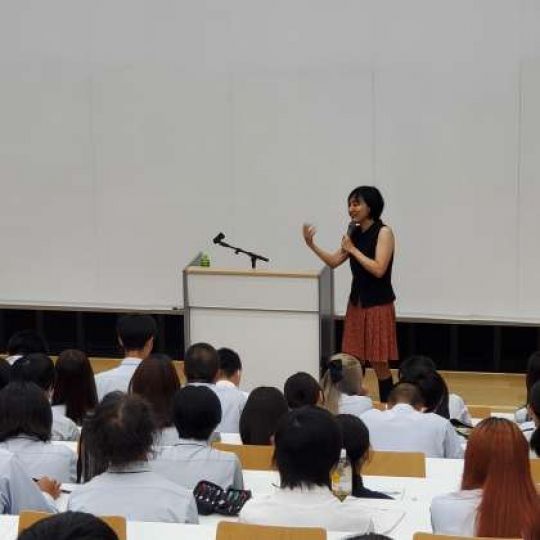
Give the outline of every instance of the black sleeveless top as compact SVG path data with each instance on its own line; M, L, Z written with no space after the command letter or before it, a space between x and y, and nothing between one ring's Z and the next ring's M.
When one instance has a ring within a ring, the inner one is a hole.
M352 256L349 257L350 266L353 276L350 297L349 297L351 304L366 307L370 307L387 304L393 302L396 298L392 287L391 280L393 261L393 253L388 266L384 275L379 278L369 272ZM373 223L364 233L358 225L351 236L352 243L367 257L374 260L379 233L384 224L382 221L378 220Z

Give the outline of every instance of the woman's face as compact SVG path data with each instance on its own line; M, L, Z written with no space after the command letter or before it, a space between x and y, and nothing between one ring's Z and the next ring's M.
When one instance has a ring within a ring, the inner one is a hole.
M348 209L349 215L354 222L358 223L362 222L370 217L370 209L363 199L351 199L348 204Z

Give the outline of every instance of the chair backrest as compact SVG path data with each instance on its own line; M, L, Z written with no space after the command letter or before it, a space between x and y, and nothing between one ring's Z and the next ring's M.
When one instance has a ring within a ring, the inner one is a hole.
M426 478L426 461L424 453L413 452L371 451L370 454L370 459L366 462L362 468L362 475L383 476L418 477Z
M534 483L536 484L540 484L540 459L531 459L530 462L531 475Z
M272 459L274 450L274 446L248 445L243 445L220 443L213 443L214 447L219 450L235 453L238 457L243 469L248 470L273 470L276 468L273 466Z
M467 407L472 418L481 418L479 419L490 418L492 411L491 407L487 406L475 405L468 405Z
M326 540L327 536L325 529L319 528L284 527L255 525L221 521L218 525L217 529L216 540L252 540L255 538L258 540Z
M426 533L418 532L413 534L413 540L493 540L493 539L478 537L466 537L460 536L442 535ZM500 540L505 540L503 539L497 539ZM508 540L513 540L511 539L505 539Z
M24 530L30 527L36 523L44 519L53 515L45 512L29 511L25 510L19 514L18 532L19 534ZM99 516L99 518L110 526L116 534L119 540L127 540L126 518L119 516Z

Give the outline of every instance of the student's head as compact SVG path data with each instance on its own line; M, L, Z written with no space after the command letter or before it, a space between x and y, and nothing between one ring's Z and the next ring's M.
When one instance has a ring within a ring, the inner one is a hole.
M216 394L210 389L204 386L195 386L189 385L178 390L174 396L173 405L173 416L174 424L181 438L205 441L209 439L211 435L221 421L222 415L222 411L220 401Z
M328 368L322 379L322 385L324 396L325 406L331 413L338 414L339 402L341 394L350 395L364 395L365 391L362 385L362 368L360 363L354 356L343 353L332 355L328 363Z
M529 398L530 392L533 386L536 382L540 381L540 351L536 351L528 358L526 378L527 398L527 402L529 402Z
M11 378L11 366L5 359L0 359L0 390L6 386L10 382Z
M24 356L18 359L13 365L11 371L11 379L14 381L20 381L33 382L47 392L51 392L54 386L55 380L55 371L54 364L50 357L45 354L39 353L32 353Z
M173 422L172 417L172 404L175 393L180 387L180 382L176 370L172 361L167 355L159 354L152 354L142 362L138 366L132 377L129 387L130 392L142 396L151 404L157 424L159 429L172 426Z
M431 358L421 355L412 355L402 361L399 367L398 378L400 379L415 380L417 377L426 373L436 371L436 364Z
M423 372L416 372L415 376L409 378L405 377L401 378L400 382L413 384L418 387L422 400L424 408L424 412L433 412L445 418L449 418L449 395L448 388L445 381L439 373L435 371L427 371Z
M12 335L7 344L7 351L10 356L31 354L32 353L41 353L48 354L48 346L44 338L36 332L32 330L22 330Z
M242 366L241 360L237 352L228 348L221 348L217 350L219 361L219 369L218 378L224 380L229 380L237 386L239 386L241 378Z
M331 470L338 461L342 444L342 438L339 426L332 414L326 410L318 407L303 407L289 412L280 420L275 435L275 443L274 460L280 475L282 488L291 488L321 486L329 486Z
M52 405L65 405L66 409L66 416L70 418L75 422L80 425L87 412L93 410L97 403L97 394L93 371L90 363L85 353L79 350L73 349L69 349L62 352L59 356L55 365L56 379L53 392L52 401Z
M87 452L96 460L107 464L107 466L122 467L138 461L146 461L151 453L157 428L150 405L141 396L125 394L121 392L113 392L106 395L96 408L94 413L85 423L85 443Z
M533 519L540 511L540 500L531 477L527 443L520 429L512 421L493 417L482 420L470 435L465 454L462 490L482 489L482 499L478 509L476 536L489 537L521 538L522 532L528 529Z
M217 352L212 345L205 343L196 343L189 347L185 354L184 363L184 372L188 382L215 383L219 368L219 360Z
M52 412L51 407L42 389L30 382L12 382L0 391L0 443L20 435L25 435L43 441L49 441L51 437L52 423Z
M417 410L421 410L424 405L421 394L417 386L409 383L400 382L394 386L388 398L388 410L399 404L405 404L409 405Z
M288 407L285 399L281 391L273 387L258 387L251 392L248 398L241 415L239 424L240 434L243 444L260 445L271 445L273 437L279 421L288 412Z
M537 456L540 457L540 381L532 386L529 392L528 411L534 422L536 428L530 440L530 446Z
M365 534L353 536L349 536L345 539L348 540L391 540L393 539L385 535L374 533L365 533Z
M364 215L362 208L365 204L366 208L366 216L376 221L380 219L384 208L384 198L378 189L373 186L359 186L352 190L347 199L350 213L351 211L351 207L362 211L362 215Z
M117 323L116 329L119 343L126 355L134 355L138 357L145 358L151 353L153 346L157 328L154 318L148 315L136 314L131 314L120 317Z
M118 540L118 537L111 527L103 521L91 514L80 512L74 512L68 511L48 517L37 522L35 524L24 530L18 535L17 540Z
M289 408L293 409L307 405L320 405L323 401L323 396L321 387L317 380L311 375L305 372L297 372L286 380L284 387L284 395Z

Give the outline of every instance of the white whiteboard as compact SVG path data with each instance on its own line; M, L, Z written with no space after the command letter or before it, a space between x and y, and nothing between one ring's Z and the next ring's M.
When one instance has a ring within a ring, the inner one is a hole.
M248 262L213 248L208 241L221 230L232 243L269 255L273 269L315 269L319 264L300 239L300 225L305 220L317 223L319 244L335 250L347 223L345 197L356 184L376 184L387 198L386 221L394 227L398 244L395 271L399 315L413 317L540 321L540 245L536 238L540 223L537 201L540 195L540 2L531 0L231 0L24 0L0 0L0 180L2 189L0 303L166 308L181 306L181 268L200 250L210 252L214 265L248 266ZM348 268L337 270L336 311L343 314L350 281Z

